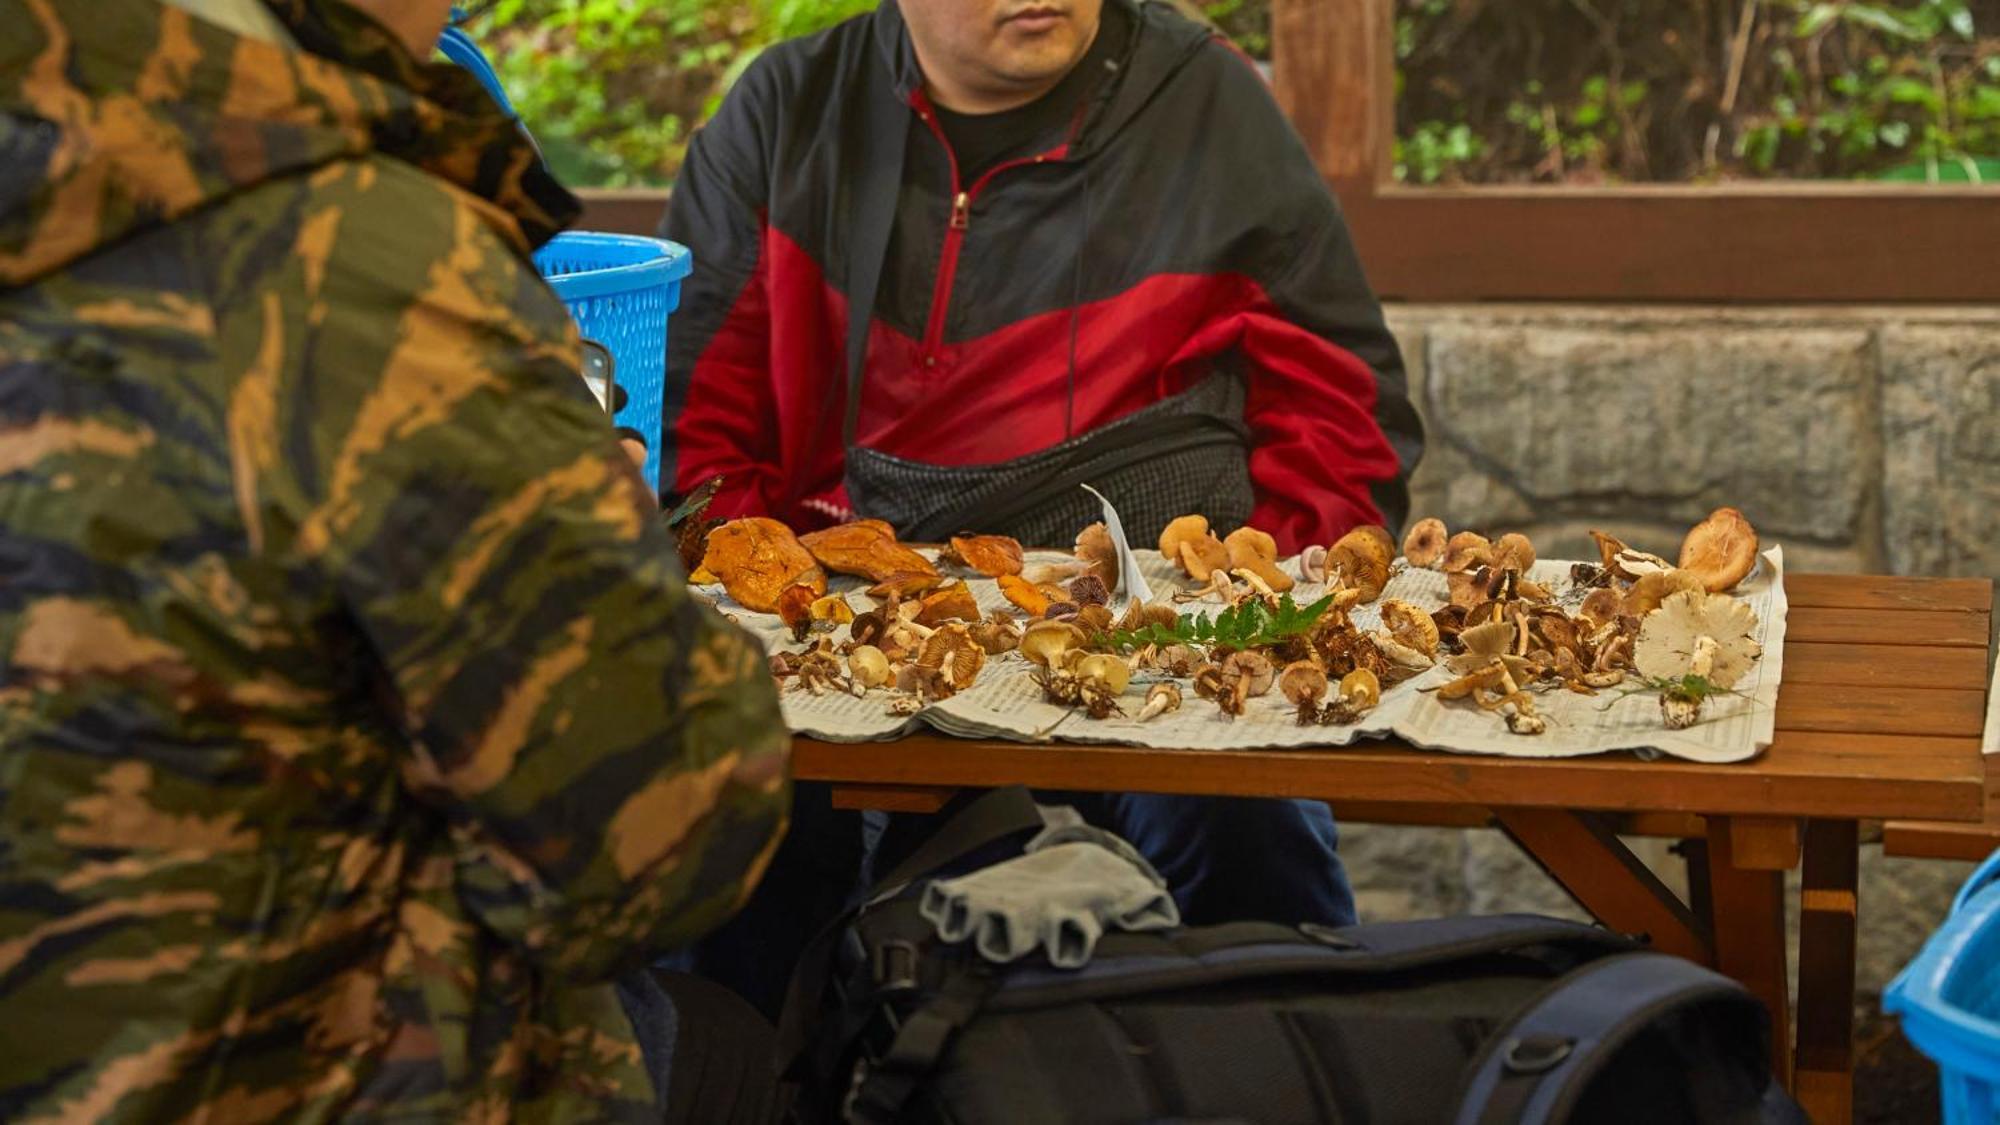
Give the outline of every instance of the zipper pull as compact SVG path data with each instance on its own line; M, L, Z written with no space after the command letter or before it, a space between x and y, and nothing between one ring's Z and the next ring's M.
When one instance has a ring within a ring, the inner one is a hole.
M950 222L951 229L963 231L969 229L969 193L962 191L955 195Z

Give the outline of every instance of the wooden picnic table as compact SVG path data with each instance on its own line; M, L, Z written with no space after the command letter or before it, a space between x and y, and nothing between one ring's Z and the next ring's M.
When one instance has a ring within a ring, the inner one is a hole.
M1851 1119L1858 849L1862 822L1895 819L1976 823L1986 801L1980 739L1985 710L1992 584L1985 580L1793 575L1786 578L1790 606L1774 743L1754 761L1716 765L1618 754L1566 759L1530 759L1419 751L1389 739L1326 750L1205 751L971 740L925 735L863 745L796 739L793 770L800 779L832 782L837 805L916 812L936 811L960 788L1021 784L1043 789L1319 798L1341 811L1428 824L1497 823L1606 926L1649 936L1654 946L1713 966L1747 985L1772 1013L1774 1068L1821 1124ZM1617 832L1636 830L1691 837L1690 901L1682 901L1624 846ZM1802 864L1798 1003L1789 998L1784 872Z

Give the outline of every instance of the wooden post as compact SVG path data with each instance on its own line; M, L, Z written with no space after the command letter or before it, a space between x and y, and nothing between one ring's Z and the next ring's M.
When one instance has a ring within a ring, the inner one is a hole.
M1742 983L1765 1004L1771 1019L1772 1068L1781 1081L1790 1087L1792 1066L1792 1031L1784 900L1783 871L1750 869L1736 863L1730 816L1709 818L1710 887L1712 902L1711 926L1718 970Z
M1812 820L1807 827L1801 889L1799 993L1796 1094L1813 1122L1823 1125L1848 1122L1852 1116L1854 1052L1853 1035L1858 868L1858 824L1853 821Z

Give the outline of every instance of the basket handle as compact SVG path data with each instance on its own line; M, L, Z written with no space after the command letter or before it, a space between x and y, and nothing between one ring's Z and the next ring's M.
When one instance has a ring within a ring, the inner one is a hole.
M1972 897L1989 885L2000 881L2000 850L1997 850L1979 866L1962 886L1954 900L1952 909L1954 913L1962 909L1971 901Z

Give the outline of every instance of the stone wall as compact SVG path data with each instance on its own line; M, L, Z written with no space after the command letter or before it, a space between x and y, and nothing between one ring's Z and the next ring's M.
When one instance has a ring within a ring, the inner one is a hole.
M1720 504L1739 506L1795 570L2000 576L2000 309L1856 308L1754 310L1550 305L1402 306L1389 309L1429 433L1428 454L1413 483L1413 516L1439 516L1453 529L1524 530L1545 557L1595 557L1586 531L1600 527L1644 548L1671 556L1686 528ZM1364 914L1378 918L1521 909L1577 914L1562 891L1497 833L1351 825L1342 840ZM1861 984L1865 1004L1937 923L1967 865L1887 859L1871 847L1863 867ZM1683 876L1663 841L1634 841L1635 849L1674 886Z

